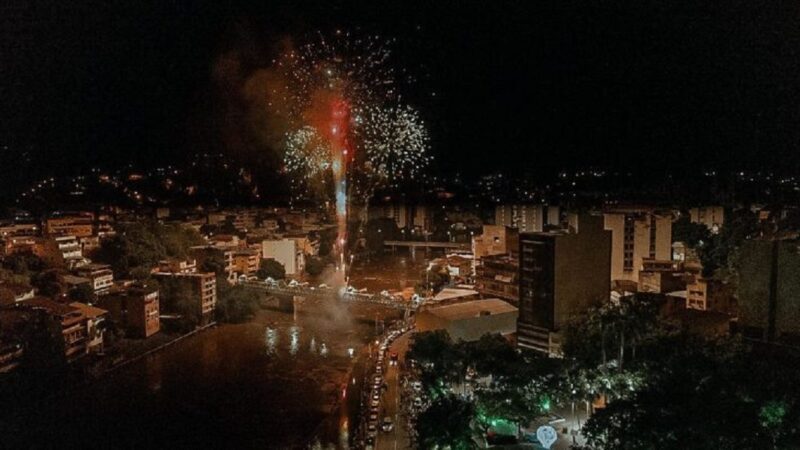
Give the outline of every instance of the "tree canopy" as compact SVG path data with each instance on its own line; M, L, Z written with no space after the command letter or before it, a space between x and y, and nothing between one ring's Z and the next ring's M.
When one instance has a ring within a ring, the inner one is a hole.
M103 241L99 250L96 255L97 260L111 265L114 272L123 277L142 277L161 260L172 258L182 259L188 257L190 247L204 243L202 236L195 230L178 225L164 224L154 221L145 221L118 225L117 234Z
M283 264L274 259L270 258L266 259L262 259L261 262L260 267L256 274L260 278L272 278L276 280L285 278L286 272Z

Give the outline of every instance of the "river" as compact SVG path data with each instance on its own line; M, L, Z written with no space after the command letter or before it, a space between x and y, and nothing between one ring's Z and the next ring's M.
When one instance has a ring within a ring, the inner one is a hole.
M11 414L22 424L13 435L4 437L5 445L37 448L304 448L316 440L316 447L341 449L356 421L343 407L342 415L330 406L343 395L342 386L349 384L352 392L361 387L352 382L359 376L350 373L361 348L375 335L373 324L353 320L348 313L292 313L264 310L249 323L219 326L202 332L119 370L90 385L65 392L45 402ZM354 349L356 358L350 356L349 349Z

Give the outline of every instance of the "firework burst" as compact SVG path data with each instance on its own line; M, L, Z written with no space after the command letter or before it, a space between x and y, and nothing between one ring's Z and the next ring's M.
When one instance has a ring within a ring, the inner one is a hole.
M271 114L285 126L284 159L285 170L290 175L295 192L307 198L333 189L339 233L337 241L341 267L345 266L344 249L348 204L354 200L366 208L376 189L418 175L428 162L429 137L425 125L418 112L410 106L401 104L396 89L396 71L389 63L391 42L374 37L354 39L347 33L338 33L329 39L321 36L313 42L285 51L274 63L274 76L268 78L283 83L273 83L269 94Z

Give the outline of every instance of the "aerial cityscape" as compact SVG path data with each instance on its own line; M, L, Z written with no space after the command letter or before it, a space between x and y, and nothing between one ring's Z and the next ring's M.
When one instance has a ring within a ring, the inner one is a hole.
M800 449L800 87L798 4L732 1L698 6L651 0L604 5L573 2L476 1L398 2L311 1L61 2L49 0L0 4L0 406L1 449L111 448L640 450L659 449Z

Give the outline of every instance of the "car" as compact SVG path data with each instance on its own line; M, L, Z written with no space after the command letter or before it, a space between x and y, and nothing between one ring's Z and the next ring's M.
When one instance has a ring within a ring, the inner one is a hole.
M388 417L384 417L384 418L381 425L381 429L385 432L390 432L392 431L394 426L393 422L391 418L387 416Z
M390 296L390 292L389 294L388 290L382 290L380 293L381 296L386 297Z
M421 382L419 381L412 381L412 383L411 384L414 389L418 391L421 390L422 386Z
M376 421L378 418L378 414L376 413L370 413L369 418L370 421Z
M423 406L422 405L422 401L420 397L415 397L413 401L414 406L419 407Z
M373 400L379 400L380 398L380 392L378 391L374 391L372 395Z
M377 408L378 407L380 403L379 400L373 399L370 404L372 406Z
M370 436L368 436L365 441L367 445L373 445L374 443L374 437Z
M291 280L288 284L289 287L297 287L301 284L296 280Z
M330 287L327 284L323 283L318 286L319 289L327 289Z

